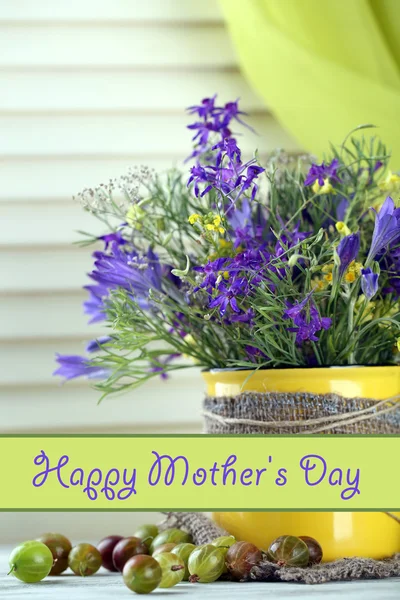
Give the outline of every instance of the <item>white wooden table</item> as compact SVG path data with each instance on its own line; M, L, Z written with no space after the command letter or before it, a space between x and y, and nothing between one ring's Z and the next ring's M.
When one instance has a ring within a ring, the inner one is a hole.
M275 600L327 600L339 598L346 600L400 600L400 578L388 580L338 583L331 583L315 586L286 583L243 583L219 582L212 584L195 584L183 583L168 590L156 590L150 597L178 598L182 600L219 599L247 600L247 598ZM132 593L125 586L119 574L109 573L102 569L94 577L80 578L69 573L61 576L48 578L37 584L24 584L13 577L4 575L8 572L8 558L11 548L0 547L0 599L21 600L92 600L133 598Z

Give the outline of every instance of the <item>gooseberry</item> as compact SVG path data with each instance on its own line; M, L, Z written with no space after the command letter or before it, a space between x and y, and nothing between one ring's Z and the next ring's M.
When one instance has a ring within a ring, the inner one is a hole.
M112 554L112 558L114 566L116 570L122 572L125 565L128 560L134 556L144 554L148 554L148 550L146 544L142 542L143 541L136 537L127 537L119 541L115 546Z
M100 552L93 545L86 543L80 543L72 549L69 555L69 566L76 575L84 577L90 576L96 573L100 568L102 564L102 558Z
M164 552L156 555L154 557L160 565L162 572L162 578L159 587L162 588L169 588L174 586L182 581L184 576L185 568L183 560L173 553L168 553Z
M158 535L159 531L158 526L150 524L145 524L140 527L132 536L137 537L140 539L150 548L151 543L156 536Z
M49 548L41 542L37 541L28 541L16 547L12 552L9 558L9 563L10 569L9 574L13 575L20 580L26 583L35 583L40 581L50 574L53 564L53 555Z
M160 553L165 552L171 552L176 546L176 544L172 542L168 543L166 543L159 546L155 549L152 555L153 556L155 556Z
M183 576L183 580L186 581L189 579L190 574L188 568L188 562L190 555L196 547L194 544L188 543L183 543L176 545L173 549L173 553L180 558L183 562L185 566L185 571ZM159 551L157 548L155 552Z
M309 565L318 564L322 561L323 551L321 546L318 541L311 537L307 536L299 536L299 540L300 539L305 542L308 548L309 554Z
M224 570L225 564L225 559L224 554L221 548L218 548L210 544L206 544L193 550L189 557L188 564L188 569L190 574L189 581L192 583L210 583L215 581L220 577Z
M53 557L53 565L49 574L50 576L62 574L68 567L68 557L72 547L71 543L64 535L53 533L45 533L36 540L47 546L51 552Z
M137 555L127 561L123 569L123 579L126 586L131 590L139 594L146 594L150 593L159 586L162 578L162 571L160 565L153 557L146 555Z
M112 557L114 549L117 543L123 539L123 536L118 536L112 535L102 539L98 544L97 548L101 554L103 567L112 572L118 571L114 565Z
M271 561L276 563L280 566L289 566L304 567L308 565L310 557L309 551L306 543L297 537L286 535L279 537L273 541L268 550L268 556Z
M236 543L236 540L234 536L221 536L211 541L211 545L218 547L222 549L224 553L225 557L230 547L235 543ZM226 564L224 568L224 572L225 574L228 570L226 566Z
M242 541L233 544L227 551L225 558L227 569L234 579L239 580L245 579L249 574L252 568L260 562L262 558L262 554L258 547L251 543Z
M191 542L192 539L190 534L180 529L174 528L169 528L159 533L153 540L151 544L150 549L151 555L157 547L165 543L169 543L173 542L177 544L180 543Z

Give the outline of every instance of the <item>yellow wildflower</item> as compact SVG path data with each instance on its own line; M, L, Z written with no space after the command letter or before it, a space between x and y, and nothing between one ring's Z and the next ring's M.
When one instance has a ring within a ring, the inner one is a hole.
M362 264L358 262L352 261L349 266L344 276L344 280L348 283L353 283L356 279L356 278L360 276L363 266Z
M217 227L221 224L221 217L218 215L216 215L213 220L213 224Z
M352 272L354 271L349 271L345 274L344 279L346 283L353 283L356 279L355 273Z
M334 264L332 263L328 264L327 264L322 267L322 272L325 273L331 273L333 270Z
M397 174L390 171L389 171L384 181L379 184L380 189L391 193L395 192L400 191L400 176Z
M201 215L197 213L194 213L190 215L188 219L189 223L192 225L198 221L203 219L202 218Z
M316 180L312 187L313 192L320 195L323 194L328 194L332 193L334 194L336 193L328 178L327 177L324 181L323 187L319 185L318 180Z
M398 352L400 352L400 336L398 339L397 337L396 343L396 347Z
M352 283L355 281L356 277L355 273L351 271L350 271L345 274L344 278L347 283Z
M322 267L321 271L325 274L323 278L323 282L324 281L331 284L333 277L332 273L334 265L332 262L331 264L327 264Z
M318 277L315 277L312 281L312 288L317 290L318 291L323 291L327 286L327 281Z
M341 221L338 221L335 226L339 234L344 237L350 235L351 233L351 231L345 223Z
M219 227L213 223L212 224L208 223L210 224L206 224L205 227L208 231L214 231L219 233L222 234L226 231L225 230L223 227Z

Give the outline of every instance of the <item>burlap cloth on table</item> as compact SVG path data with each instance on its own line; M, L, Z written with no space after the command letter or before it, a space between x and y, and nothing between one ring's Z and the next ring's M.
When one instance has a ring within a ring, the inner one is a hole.
M366 579L382 579L392 577L400 577L400 553L389 559L379 561L365 558L346 558L332 562L305 568L289 567L280 567L268 561L264 553L263 560L251 570L248 580L261 581L271 581L294 582L309 584L319 584L331 581L342 581ZM194 543L198 545L211 542L214 538L228 534L202 513L168 513L162 527L180 527L191 533Z

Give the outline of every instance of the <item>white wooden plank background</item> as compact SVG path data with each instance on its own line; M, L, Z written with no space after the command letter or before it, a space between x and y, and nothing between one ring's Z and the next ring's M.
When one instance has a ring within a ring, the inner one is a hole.
M82 250L71 244L79 238L75 231L83 228L100 234L99 225L71 198L85 186L95 185L125 172L128 166L142 163L161 170L178 163L190 152L190 139L184 107L218 91L222 102L241 97L243 109L250 111L258 136L248 133L242 143L248 154L257 146L263 154L280 145L297 152L297 144L278 124L238 71L237 61L216 0L190 2L183 0L72 0L57 2L51 0L0 1L0 418L0 431L80 430L127 431L188 429L199 432L202 389L198 374L182 373L166 384L156 381L126 398L104 403L100 408L96 407L97 395L83 382L60 387L52 375L55 352L80 353L86 340L101 334L102 326L89 327L80 307L85 295L80 288L88 282L85 274L91 270L91 249Z
M24 22L34 23L42 21L47 22L90 22L98 21L107 23L114 21L122 22L131 21L135 23L142 22L172 22L217 23L221 24L222 18L218 3L213 0L203 0L199 2L187 2L187 0L152 0L148 2L141 2L137 0L68 0L68 2L55 2L51 0L14 0L10 2L5 2L2 8L2 19L13 23Z

